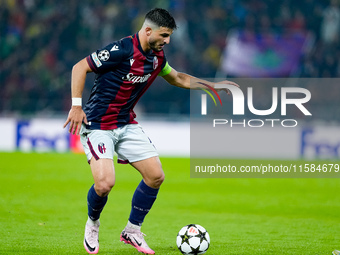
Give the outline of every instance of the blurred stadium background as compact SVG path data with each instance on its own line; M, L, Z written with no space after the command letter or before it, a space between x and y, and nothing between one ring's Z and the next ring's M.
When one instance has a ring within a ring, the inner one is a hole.
M170 64L178 70L200 77L224 78L245 77L288 77L335 78L340 76L340 46L339 42L340 20L339 1L305 0L300 1L288 0L276 0L244 1L229 0L199 1L189 0L135 1L102 0L96 1L85 0L80 3L75 1L3 0L0 4L0 86L2 92L0 96L0 114L1 130L5 137L0 144L0 150L10 150L41 147L55 149L56 139L33 137L25 148L19 137L32 136L29 132L41 133L42 125L46 124L45 120L40 122L35 118L48 118L50 125L44 129L51 129L65 120L70 107L70 79L72 66L78 61L97 49L113 41L134 33L139 29L146 12L153 7L162 7L170 10L175 17L179 28L172 36L170 45L166 47L165 51ZM174 121L187 130L190 112L189 91L180 89L167 85L163 79L157 79L155 83L139 102L136 108L139 119L158 119ZM338 108L339 94L327 89L319 101L315 93L311 107L317 108L327 97L327 106L320 115L320 120L330 121L329 112L335 112ZM87 80L83 98L86 100L91 89L94 75L90 74ZM339 123L340 114L331 114L332 123Z

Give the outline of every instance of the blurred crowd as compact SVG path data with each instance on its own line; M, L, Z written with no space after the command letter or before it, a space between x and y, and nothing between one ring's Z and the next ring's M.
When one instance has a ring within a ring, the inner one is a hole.
M72 65L94 51L114 41L138 31L147 11L155 7L167 8L174 16L179 29L172 35L170 45L164 48L170 65L176 69L200 77L215 77L220 64L220 58L225 45L228 32L232 29L242 29L252 31L270 31L299 30L311 32L315 39L313 46L302 57L297 77L340 77L340 46L339 42L340 20L340 10L338 0L325 1L319 0L164 0L127 0L123 1L113 0L54 1L50 0L0 0L0 87L2 92L0 98L0 115L59 114L63 114L70 109L70 82ZM138 106L140 111L162 114L185 114L189 112L189 92L168 85L161 79L157 79L154 85L142 98ZM84 93L85 100L91 89L94 76L90 73Z

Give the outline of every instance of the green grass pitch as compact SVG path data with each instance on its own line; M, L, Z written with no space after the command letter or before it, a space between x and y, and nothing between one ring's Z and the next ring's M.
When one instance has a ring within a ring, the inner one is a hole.
M206 254L211 255L231 254L235 255L250 254L266 255L291 254L303 255L310 254L331 254L333 249L340 249L340 213L339 179L190 179L189 167L190 163L189 159L173 158L161 158L166 177L155 205L145 220L142 230L146 235L147 243L159 254L180 255L175 242L177 233L181 227L190 223L196 223L206 227L211 237L211 245ZM87 254L82 243L87 212L86 197L88 189L92 183L92 176L84 155L44 153L16 153L0 153L1 164L0 169L0 254ZM129 214L131 197L140 180L140 176L131 166L116 164L116 183L101 218L100 241L99 254L139 254L134 248L119 242L119 234L126 224ZM233 164L239 164L234 159Z

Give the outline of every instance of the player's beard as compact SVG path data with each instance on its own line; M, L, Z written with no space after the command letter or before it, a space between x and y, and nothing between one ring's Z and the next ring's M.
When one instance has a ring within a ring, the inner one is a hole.
M153 50L158 52L162 50L164 48L160 48L158 47L164 45L165 44L161 44L156 41L158 40L154 40L150 38L149 43L150 48Z

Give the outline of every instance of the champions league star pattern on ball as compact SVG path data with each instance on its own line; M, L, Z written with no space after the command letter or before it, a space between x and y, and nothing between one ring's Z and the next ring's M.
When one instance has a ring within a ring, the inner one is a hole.
M114 129L122 126L126 124L136 124L135 118L136 116L133 110L134 106L166 65L166 59L163 50L158 52L151 50L148 52L144 52L140 44L138 33L134 35L126 37L107 46L93 53L86 58L90 67L96 74L94 86L91 93L90 98L84 109L89 123L86 127L89 129L100 129L105 130Z
M176 239L176 243L178 248L182 253L183 254L192 254L194 255L203 254L208 250L210 243L210 238L209 234L204 227L201 226L197 224L190 224L188 225L183 227L179 232Z

